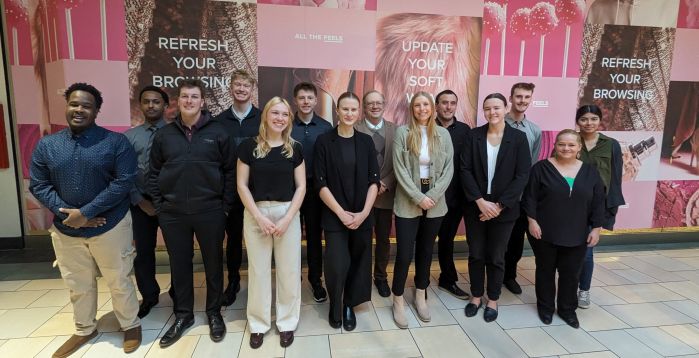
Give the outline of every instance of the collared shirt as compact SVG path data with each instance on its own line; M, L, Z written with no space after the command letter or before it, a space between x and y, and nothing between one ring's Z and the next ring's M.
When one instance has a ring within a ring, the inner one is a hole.
M513 128L517 129L525 133L528 141L532 163L533 166L538 160L541 148L541 134L542 132L539 126L534 123L526 118L526 114L524 119L520 121L515 121L507 112L505 119L508 124Z
M182 119L179 115L176 120L179 121L185 133L187 140L191 142L193 134L200 128L206 124L209 120L209 116L207 116L202 113L194 124L190 127L186 126Z
M372 122L367 119L365 119L365 122L368 128L373 131L377 131L383 128L384 120L382 117L379 123L375 125L371 123Z
M38 143L33 153L30 171L30 191L44 206L54 213L54 225L59 231L68 236L88 238L102 234L112 229L125 215L129 208L129 193L133 186L137 170L136 155L127 138L122 134L111 131L93 124L77 136L68 128L43 138ZM68 215L59 212L59 208L78 208L86 218L102 217L106 218L106 224L102 227L73 229L61 223Z
M236 119L240 122L242 123L242 122L248 115L251 111L253 106L252 103L248 103L248 105L247 109L243 112L238 112L236 111L234 106L231 106L231 112Z
M124 133L133 147L136 153L138 162L138 171L134 187L131 192L131 204L135 205L145 199L144 195L147 195L147 180L150 160L149 159L151 146L155 132L167 124L165 120L162 118L154 123L147 121L143 124L128 130Z
M316 140L320 135L329 131L332 129L332 125L314 112L310 122L309 123L305 123L298 118L298 112L295 116L292 128L291 137L295 140L301 143L303 150L303 157L305 161L306 176L310 179L313 175L313 153ZM312 183L311 180L308 184Z

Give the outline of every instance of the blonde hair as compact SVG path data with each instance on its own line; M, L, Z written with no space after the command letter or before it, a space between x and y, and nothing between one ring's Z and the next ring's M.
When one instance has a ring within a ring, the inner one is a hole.
M409 128L407 140L408 150L415 155L419 157L422 144L422 131L420 130L418 120L415 116L413 107L418 97L426 97L431 107L431 114L426 127L427 127L428 146L430 153L431 153L438 139L436 133L436 113L435 104L430 94L421 91L416 93L415 93L410 102L409 107L410 118L408 122L408 128Z
M559 143L558 142L562 136L567 135L571 135L575 137L578 144L582 146L582 138L580 134L576 131L572 129L564 129L557 133L555 140L555 143Z
M248 81L249 82L254 86L257 82L255 78L248 72L246 70L238 69L231 74L230 80L231 82L231 88L233 81L237 78Z
M293 145L295 141L291 136L293 121L293 113L289 104L285 99L275 96L266 103L262 113L258 136L256 138L257 145L252 153L255 158L264 158L271 151L271 147L267 141L267 119L270 109L277 104L283 103L287 108L289 115L289 123L286 128L282 131L282 137L283 143L282 154L287 158L293 158Z

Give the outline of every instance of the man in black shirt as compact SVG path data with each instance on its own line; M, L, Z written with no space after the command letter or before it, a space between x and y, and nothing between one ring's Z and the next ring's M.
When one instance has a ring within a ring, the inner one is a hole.
M247 138L258 136L260 123L260 110L252 104L251 98L257 81L247 72L243 70L235 70L231 76L231 96L233 100L231 107L218 115L214 120L220 122L225 127L225 131L231 138L234 153L238 153L236 147ZM228 239L226 249L226 255L228 274L228 285L223 293L222 306L230 306L236 301L236 295L240 290L240 269L242 261L243 217L244 207L235 191L233 205L227 219L226 226L226 232ZM237 160L237 154L234 154L234 164Z
M322 232L320 219L322 203L318 195L318 190L314 190L313 179L313 153L316 140L318 136L332 129L332 125L326 120L315 113L314 109L317 103L317 89L312 83L302 82L294 87L294 99L297 109L292 126L291 138L301 143L303 150L303 156L306 164L307 188L303 203L300 211L302 222L304 226L307 245L308 280L312 288L314 300L321 303L327 299L327 293L321 282L322 272Z
M461 289L456 283L458 279L453 257L454 239L461 221L465 214L465 198L461 188L460 175L454 175L445 195L448 211L443 220L438 235L438 256L441 273L440 274L438 287L458 298L465 300L469 298L469 294ZM460 165L460 154L464 146L464 142L470 131L470 127L466 124L457 120L455 114L458 103L458 96L452 90L444 90L435 97L437 117L437 124L445 128L449 131L454 148L454 164L456 173Z

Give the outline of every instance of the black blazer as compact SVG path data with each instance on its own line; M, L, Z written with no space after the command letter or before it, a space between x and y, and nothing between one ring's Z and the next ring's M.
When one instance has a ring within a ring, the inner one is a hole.
M320 189L327 187L341 207L350 212L360 212L364 207L368 190L371 185L378 185L380 181L380 170L378 165L376 152L372 138L368 135L355 130L355 150L356 160L354 198L349 198L342 184L341 178L344 174L341 170L339 164L342 157L338 140L339 136L336 128L319 136L316 142L314 152L314 176L316 188ZM327 206L323 204L321 217L323 229L331 231L339 231L347 229L338 217ZM357 230L371 229L373 220L371 213Z
M491 194L485 199L494 202L499 203L505 207L500 215L492 220L504 222L514 220L520 216L520 202L521 196L527 183L531 162L529 147L526 134L505 124L504 133L497 157L495 173L491 185ZM461 164L460 168L461 182L467 202L466 208L468 213L477 217L480 213L475 201L486 196L488 184L487 177L487 139L488 123L472 130L470 135L465 139L464 147L461 153Z

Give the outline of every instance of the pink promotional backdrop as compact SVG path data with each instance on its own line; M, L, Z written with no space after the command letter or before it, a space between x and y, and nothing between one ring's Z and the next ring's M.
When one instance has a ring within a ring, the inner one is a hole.
M253 100L258 106L276 94L290 98L294 84L307 80L319 87L319 113L332 122L334 99L347 89L360 94L376 88L387 97L386 118L400 125L406 121L409 96L418 91L438 92L450 88L460 97L457 118L473 126L485 123L479 105L487 93L500 92L507 95L515 82L532 82L537 86L527 116L544 129L542 159L550 152L556 131L575 127L574 112L579 104L595 103L604 109L603 129L622 144L624 159L623 189L628 204L620 209L617 222L618 229L639 229L699 226L699 66L699 9L694 0L642 1L630 8L609 0L377 0L355 1L317 0L249 0L236 2L207 0L3 0L7 51L11 67L15 117L26 189L29 158L38 139L65 127L63 89L73 82L90 82L103 92L105 101L97 123L120 132L142 121L135 96L144 85L157 84L173 95L178 79L195 76L207 80L207 107L216 114L231 105L227 87L231 71L244 68L260 81ZM30 230L44 230L50 225L50 215L26 192L27 221ZM210 40L219 46L205 49L175 47L173 41ZM648 64L641 68L617 65L626 59Z

